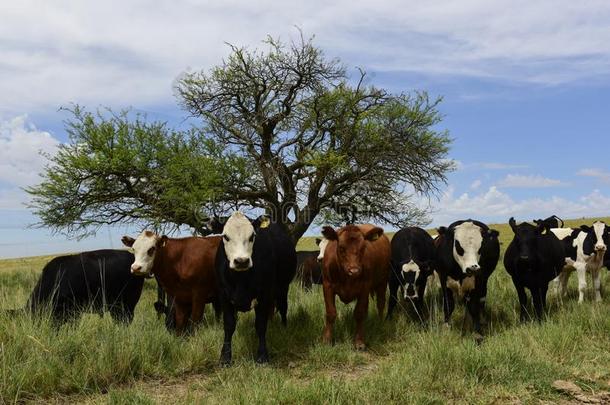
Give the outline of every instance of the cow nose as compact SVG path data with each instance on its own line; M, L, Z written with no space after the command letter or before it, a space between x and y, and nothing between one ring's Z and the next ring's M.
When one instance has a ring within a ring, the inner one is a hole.
M595 249L595 250L599 251L606 250L606 246L602 244L596 244Z
M473 275L479 272L480 271L480 267L478 264L476 265L471 266L466 269L466 274L470 276L471 275Z
M526 261L524 260L529 260L529 256L527 255L522 255L521 254L520 259Z
M355 276L359 274L360 272L360 268L354 267L352 267L348 269L348 274L351 276Z
M241 267L239 268L247 267L249 264L249 258L235 258L234 261L236 267Z
M142 266L140 265L132 265L131 268L131 273L136 273L140 272L140 271L142 268Z

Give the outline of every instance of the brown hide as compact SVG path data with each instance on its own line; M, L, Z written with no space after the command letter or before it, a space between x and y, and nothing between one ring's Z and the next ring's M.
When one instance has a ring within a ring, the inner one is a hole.
M156 276L159 283L169 296L174 297L176 324L176 330L179 334L183 332L189 317L195 325L202 320L205 304L213 302L218 297L215 269L215 259L217 250L221 240L220 236L212 237L193 237L176 239L168 238L161 242L157 248L152 269L152 273Z
M348 225L336 231L336 240L330 238L323 261L323 286L326 309L326 323L323 336L323 340L329 344L332 340L332 331L334 322L336 318L335 295L338 295L342 302L347 303L357 300L354 312L356 323L356 333L354 342L357 349L365 349L363 325L368 311L369 295L376 294L379 317L383 317L390 266L391 251L389 239L383 234L382 229L369 224L363 225ZM374 240L367 240L365 236L377 232L379 236ZM350 270L357 267L359 272L350 274ZM344 247L344 253L339 252L337 247Z

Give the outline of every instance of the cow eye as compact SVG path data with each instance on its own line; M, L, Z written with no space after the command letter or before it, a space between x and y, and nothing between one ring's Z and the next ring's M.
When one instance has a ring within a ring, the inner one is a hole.
M457 252L459 256L463 256L464 254L464 250L459 242L459 241L456 240L455 243L456 252Z
M148 255L151 256L153 255L155 251L155 247L154 246L150 248L149 248L147 252Z
M231 241L230 240L230 239L227 235L223 235L223 239L227 242Z
M255 234L254 233L250 236L249 241L249 242L253 242L255 238Z

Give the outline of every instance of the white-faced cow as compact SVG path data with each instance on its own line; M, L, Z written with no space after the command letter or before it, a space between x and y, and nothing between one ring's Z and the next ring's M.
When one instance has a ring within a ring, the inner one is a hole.
M227 221L223 230L223 239L216 255L216 274L218 278L223 311L224 339L220 359L221 364L228 365L232 360L232 339L237 323L237 312L255 311L255 327L259 342L255 362L264 363L269 361L266 339L267 322L275 304L281 316L282 324L286 324L288 304L287 298L289 285L294 277L296 268L296 253L291 239L280 225L272 223L265 216L252 221L240 212L234 212Z
M132 273L142 275L154 275L158 283L168 295L171 305L170 316L166 321L166 325L170 331L174 329L179 334L184 333L190 325L189 319L195 326L202 320L206 303L212 303L218 319L220 308L218 301L218 291L214 267L216 252L221 240L221 236L207 237L169 238L165 235L160 236L151 231L144 231L136 239L126 236L122 237L122 242L133 249L135 258L131 266Z
M444 298L445 323L448 324L455 305L454 300L454 292L463 297L466 303L467 312L472 318L476 342L482 341L481 324L481 317L486 299L488 279L496 267L500 254L500 248L498 238L499 233L481 222L469 219L455 222L447 228L443 227L438 229L439 235L435 241L436 251L436 270L439 276Z
M518 225L512 216L508 222L514 233L514 237L507 249L504 256L504 264L506 271L510 274L518 295L520 306L520 320L524 321L527 317L527 299L525 288L529 289L531 294L536 317L540 322L546 305L546 298L549 282L558 276L565 264L565 255L562 242L551 232L545 232L545 224L542 220L536 226L525 222Z
M398 301L398 290L402 288L402 296L413 303L417 312L421 319L424 295L428 277L433 274L434 257L435 251L433 239L425 230L417 227L406 227L398 231L393 237L391 243L392 257L391 261L392 267L389 280L390 295L387 316L390 317Z
M590 272L592 276L595 292L595 298L597 302L602 300L600 291L601 283L601 275L600 271L604 264L604 258L608 245L610 245L610 227L601 221L597 221L591 226L582 225L580 229L562 228L554 228L550 230L563 242L566 256L565 261L565 266L557 279L559 294L565 295L567 288L567 283L570 275L573 271L577 271L579 296L578 302L582 303L584 299L584 293L587 285L586 280L586 273Z

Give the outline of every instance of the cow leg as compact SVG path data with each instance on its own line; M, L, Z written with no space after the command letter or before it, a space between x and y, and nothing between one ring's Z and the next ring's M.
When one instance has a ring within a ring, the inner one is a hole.
M537 287L533 287L529 290L531 291L533 304L537 320L541 321L543 314L543 307L542 292L540 288Z
M185 331L186 323L188 319L189 311L185 308L184 304L174 301L174 308L175 326L177 335L182 335Z
M444 321L446 326L449 326L449 321L455 306L455 304L452 290L445 286L443 289L444 293L443 308L444 306Z
M257 305L255 308L255 327L257 335L259 340L259 344L257 352L256 362L260 364L261 363L266 363L269 361L268 352L266 344L266 334L268 319L269 319L267 315L268 311L267 305Z
M354 343L356 350L366 350L366 345L364 341L364 322L366 318L368 311L369 296L366 292L358 298L355 308L354 312L354 316L356 323L356 331Z
M602 300L600 289L601 287L601 273L600 268L596 268L598 269L592 269L591 271L593 282L595 293L595 301L597 302L601 302Z
M235 308L231 305L227 303L224 303L223 308L223 317L224 337L222 349L221 348L220 363L221 365L226 366L230 365L232 360L232 337L236 329L237 315Z
M415 308L420 321L422 324L426 322L425 321L423 311L424 293L425 295L426 284L424 283L425 284L420 284L418 287L418 296L415 301Z
M385 307L386 299L386 285L387 284L383 283L377 288L376 293L376 303L378 314L380 319L383 320L383 315Z
M388 306L387 315L386 319L390 319L396 305L398 301L397 293L399 287L397 282L390 281L389 286L389 299Z
M191 305L191 327L195 327L202 321L205 309L205 302L199 296L195 295L193 297L193 301Z
M220 322L220 318L222 313L222 309L220 301L218 298L216 298L212 301L212 305L215 315L215 320L217 323Z
M287 285L286 288L282 288L281 290L277 292L276 297L276 305L279 313L280 313L282 325L285 326L287 325L287 321L288 299L288 292L289 288Z
M519 303L520 309L520 321L524 323L527 319L527 297L524 286L520 284L516 281L513 278L513 283L516 289L518 296Z
M584 296L586 288L586 265L582 263L577 263L579 264L575 264L576 268L577 275L578 281L578 287L579 295L578 302L579 304L583 302L584 300Z
M332 344L333 338L333 329L337 314L335 302L335 295L331 288L326 286L324 283L323 288L326 314L325 321L325 325L322 338L323 342L327 344Z
M481 324L480 316L481 312L481 305L480 298L479 294L472 294L467 302L467 310L470 315L473 322L473 327L475 340L479 345L483 339Z

